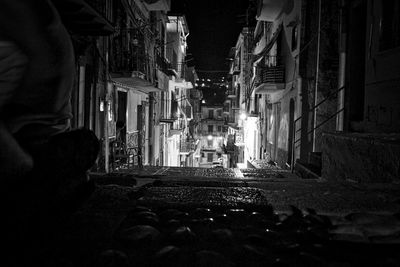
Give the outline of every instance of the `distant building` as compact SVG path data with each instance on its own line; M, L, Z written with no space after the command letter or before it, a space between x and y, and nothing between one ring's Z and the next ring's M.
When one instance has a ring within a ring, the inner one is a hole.
M200 148L201 158L200 162L199 167L204 167L208 168L212 167L217 164L221 164L221 166L228 167L228 159L226 158L225 143L225 138L228 131L228 127L225 121L223 113L223 106L214 106L202 105L201 109L202 115L201 125L199 129Z

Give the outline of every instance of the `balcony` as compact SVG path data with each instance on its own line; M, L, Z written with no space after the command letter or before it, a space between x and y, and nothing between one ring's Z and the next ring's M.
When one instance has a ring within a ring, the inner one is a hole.
M113 47L112 56L110 62L110 73L118 74L123 77L128 77L133 76L138 77L142 79L146 79L147 67L150 63L150 59L144 55L144 47L136 47L133 49L128 49L123 43L124 39L127 37L125 33L121 33L120 37L114 39L112 46Z
M169 135L170 137L174 135L181 135L183 131L182 129L170 129L169 131Z
M226 92L226 96L229 98L236 98L236 96L237 98L236 93L234 89L230 90L227 90Z
M164 117L162 114L161 117L159 121L161 122L159 123L172 124L178 119L175 117Z
M156 63L160 71L161 71L168 76L171 75L173 75L173 72L171 72L171 64L166 60L164 56L161 56L158 52L156 55Z
M283 64L278 64L274 66L257 67L257 73L256 77L253 82L254 83L255 93L260 94L269 94L277 92L285 89L286 84L285 83L285 68Z
M196 149L197 142L194 140L187 141L181 140L180 145L180 150L179 154L187 155L194 152Z

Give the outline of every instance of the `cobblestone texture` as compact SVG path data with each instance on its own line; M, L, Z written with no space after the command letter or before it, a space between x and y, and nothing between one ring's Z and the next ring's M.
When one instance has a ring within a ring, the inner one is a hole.
M398 185L387 186L382 184L368 185L296 179L283 170L259 169L227 170L220 168L221 174L197 177L198 169L158 168L146 168L142 170L108 175L92 174L92 178L97 184L96 189L89 199L71 216L61 217L49 214L25 221L14 236L9 242L11 263L5 266L115 266L312 266L398 266L400 262L398 251L400 247L400 189ZM232 176L225 177L221 172L229 172Z

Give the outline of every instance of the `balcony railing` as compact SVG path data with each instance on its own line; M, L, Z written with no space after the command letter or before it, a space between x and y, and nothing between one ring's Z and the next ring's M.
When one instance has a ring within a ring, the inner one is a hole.
M226 94L228 98L232 98L236 97L236 93L234 89L230 90L228 90L227 89Z
M194 152L196 149L196 143L193 141L181 141L180 144L180 153L187 153Z
M285 68L284 64L280 63L282 62L282 58L278 56L268 56L263 59L263 63L262 66L257 66L256 70L256 74L255 85L257 86L264 83L284 83L285 81Z
M267 67L269 66L262 67L258 67L258 74L256 77L255 81L255 85L257 86L264 83L284 83L285 81L285 67L282 65L276 65L278 66L273 66Z
M144 75L144 77L147 72L147 67L150 63L149 59L142 55L138 55L137 53L130 51L116 48L114 52L115 57L114 58L110 65L111 69L111 72L120 73L124 76L129 75L127 76L132 76L132 73L140 73Z
M161 71L168 75L170 74L171 64L166 60L164 56L161 56L161 55L157 53L156 58L156 62L160 70Z

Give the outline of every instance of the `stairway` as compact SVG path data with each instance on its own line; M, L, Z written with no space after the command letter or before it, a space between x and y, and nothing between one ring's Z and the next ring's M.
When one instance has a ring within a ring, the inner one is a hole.
M322 153L320 152L310 152L309 154L309 158L308 162L301 161L298 159L296 160L294 168L295 171L301 178L306 179L317 179L321 178L322 162Z

